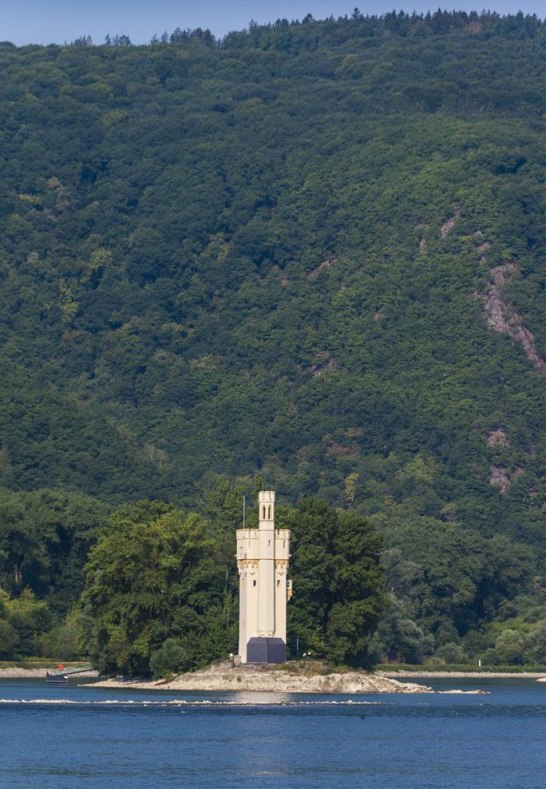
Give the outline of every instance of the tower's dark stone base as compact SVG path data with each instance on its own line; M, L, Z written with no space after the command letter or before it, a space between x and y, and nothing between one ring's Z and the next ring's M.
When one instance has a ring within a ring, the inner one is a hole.
M273 663L278 664L286 662L286 644L281 638L263 637L252 637L247 644L247 663Z

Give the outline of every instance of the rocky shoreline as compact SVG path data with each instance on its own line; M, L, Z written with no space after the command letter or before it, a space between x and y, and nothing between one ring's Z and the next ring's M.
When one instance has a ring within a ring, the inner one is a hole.
M203 670L179 675L170 681L130 680L121 677L99 681L94 686L116 688L131 688L147 690L202 691L227 691L271 693L313 693L356 694L398 693L432 693L432 689L427 686L410 682L404 682L378 674L360 671L338 672L326 672L319 664L274 666L268 665L233 665L228 660L212 665Z
M202 691L208 692L221 691L280 693L366 694L387 693L429 693L433 690L426 686L414 683L403 683L396 680L372 674L368 675L357 672L328 674L315 676L304 676L292 675L285 671L255 672L246 669L210 673L206 671L180 675L169 682L163 681L129 680L121 678L109 679L94 683L94 687L127 688L150 690Z
M268 666L233 666L227 661L199 671L179 675L170 681L158 680L116 678L100 679L97 671L85 671L86 678L99 680L93 683L93 687L128 688L144 690L158 690L215 692L236 691L240 692L364 694L399 693L435 693L428 685L405 680L424 679L533 679L546 682L546 674L535 672L514 673L506 672L474 672L406 671L371 673L359 671L325 673L311 672L295 668L279 668ZM0 679L43 679L54 670L50 668L34 668L13 667L0 669ZM81 678L75 673L74 680ZM463 691L448 691L454 693Z

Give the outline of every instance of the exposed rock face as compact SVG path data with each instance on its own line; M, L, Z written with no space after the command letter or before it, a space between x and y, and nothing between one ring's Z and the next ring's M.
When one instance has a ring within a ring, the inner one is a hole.
M487 441L487 446L509 446L508 438L504 430L498 428L491 431L488 436Z
M546 371L546 364L537 351L533 334L524 324L522 318L507 300L506 287L519 269L518 265L512 261L491 269L492 284L483 298L486 317L488 325L496 331L507 334L512 339L521 346L528 359L533 365L536 371L541 372Z
M315 365L312 366L312 372L315 377L322 375L325 371L329 370L333 370L337 369L337 365L335 361L332 357L330 353L326 351L321 351L316 354L318 361Z
M317 279L321 272L338 262L339 259L335 257L330 257L325 260L315 269L307 275L309 280L313 280Z
M453 229L457 221L460 217L461 213L461 208L456 208L454 212L453 216L449 217L443 224L440 229L440 237L445 238Z
M520 477L524 472L522 468L518 466L510 470L505 468L501 468L494 466L490 466L490 483L492 486L499 487L501 493L505 493L509 488L512 481Z
M489 241L485 241L477 245L476 250L480 256L479 261L481 266L487 264L487 252L491 245Z
M492 486L499 487L501 493L505 493L508 489L510 485L510 479L506 469L501 469L495 466L490 466L490 483Z

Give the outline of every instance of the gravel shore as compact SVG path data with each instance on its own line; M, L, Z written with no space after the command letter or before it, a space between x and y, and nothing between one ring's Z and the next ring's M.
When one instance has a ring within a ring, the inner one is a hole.
M482 672L478 671L472 672L455 671L451 672L433 671L402 671L382 672L382 676L393 678L404 678L408 677L421 679L423 678L434 679L451 678L458 679L462 678L477 679L509 679L513 678L532 679L544 679L546 682L546 674L543 672Z
M59 670L52 668L33 668L33 669L18 667L11 668L0 668L0 680L5 679L24 679L43 678L45 679L48 673L57 673ZM72 672L75 677L86 676L84 677L95 678L99 676L98 672L86 670L80 675L79 673L75 673L73 668L69 668L66 673L71 674Z
M41 668L33 669L29 669L18 667L11 668L0 668L0 679L9 679L16 678L14 679L35 678L45 678L48 671L52 671L52 669Z

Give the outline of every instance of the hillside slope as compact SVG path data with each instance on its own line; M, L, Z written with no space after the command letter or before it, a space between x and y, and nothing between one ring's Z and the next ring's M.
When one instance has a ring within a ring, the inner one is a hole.
M1 222L0 277L0 484L18 490L66 486L114 503L146 496L196 505L203 490L227 475L248 485L257 472L289 502L310 494L382 519L387 549L403 545L405 530L418 529L412 543L454 528L489 539L496 534L532 548L535 563L543 556L546 483L546 412L544 406L546 343L544 214L546 206L546 27L535 18L440 13L422 18L400 15L254 27L217 43L200 31L146 46L0 47Z

